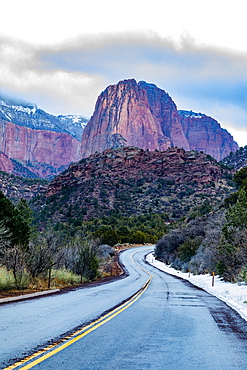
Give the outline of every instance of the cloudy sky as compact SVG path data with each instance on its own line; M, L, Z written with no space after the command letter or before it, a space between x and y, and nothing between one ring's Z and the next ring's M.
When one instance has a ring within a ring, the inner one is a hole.
M247 41L246 0L229 1L223 0L154 0L150 1L132 0L117 1L107 0L41 0L0 0L1 6L0 39L0 93L35 103L41 108L53 114L80 114L88 117L92 115L97 97L107 86L127 78L133 78L153 83L170 94L179 109L191 110L207 114L218 120L233 136L240 146L247 145Z

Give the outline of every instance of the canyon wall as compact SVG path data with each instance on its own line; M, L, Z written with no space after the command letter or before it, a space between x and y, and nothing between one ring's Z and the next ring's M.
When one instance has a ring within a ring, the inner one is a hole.
M69 134L43 130L36 130L14 124L0 119L0 136L2 139L0 142L0 151L4 153L6 156L19 162L27 167L38 176L49 178L50 175L54 176L54 174L59 173L62 169L67 167L71 162L75 162L79 160L81 156L80 151L80 142ZM4 166L0 169L4 170Z

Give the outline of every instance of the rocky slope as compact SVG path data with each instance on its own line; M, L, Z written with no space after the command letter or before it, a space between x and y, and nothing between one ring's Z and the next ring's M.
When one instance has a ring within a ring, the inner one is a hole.
M50 183L46 180L38 179L28 179L24 177L17 176L9 174L0 170L0 191L2 191L4 195L8 197L13 203L18 203L22 197L28 201L34 197L39 196L47 191L48 183ZM0 152L0 161L3 156L2 156Z
M87 121L83 116L54 116L47 113L40 109L38 109L36 105L19 103L0 97L0 136L2 140L0 142L0 151L6 155L0 162L0 170L23 176L33 177L51 178L62 171L72 162L76 162L81 158L80 151L80 138L84 127Z
M217 121L204 115L191 115L190 112L178 111L176 105L168 94L154 85L142 81L138 83L133 79L121 81L116 85L111 85L104 90L98 98L94 113L84 130L82 136L82 156L86 157L96 152L101 152L108 148L124 147L129 145L152 150L165 150L170 147L180 147L186 150L201 150L219 160L226 156L229 152L238 150L238 145L234 142L232 137L226 130L222 129Z
M196 207L201 204L208 198L212 204L218 204L231 189L227 182L231 177L231 172L223 167L210 156L202 153L175 148L170 148L163 152L139 149L135 147L127 147L123 148L108 149L101 153L97 153L72 165L50 183L45 197L34 202L34 207L39 211L41 220L49 215L54 222L61 221L86 219L118 212L128 215L133 214L140 214L148 212L168 213L170 218L186 215Z
M11 159L5 154L1 152L0 153L0 171L3 171L8 173L9 174L13 174L17 176L26 177L32 179L38 178L38 175L31 171L26 167L23 165L18 161Z

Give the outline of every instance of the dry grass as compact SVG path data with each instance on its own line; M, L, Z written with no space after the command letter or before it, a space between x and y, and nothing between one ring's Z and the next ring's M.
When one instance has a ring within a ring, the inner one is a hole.
M0 267L0 298L11 296L16 296L22 294L27 294L45 290L49 289L48 288L48 277L41 277L30 279L30 282L28 286L20 292L16 287L13 275L11 271L7 271L6 267ZM63 269L53 270L52 273L51 284L50 289L67 287L75 285L80 284L81 280L80 276L74 274L67 270ZM82 281L85 282L85 280Z
M21 291L16 289L14 278L12 272L8 271L5 267L0 267L0 298L15 296L22 294L26 294L33 293L46 290L48 289L48 280L47 276L39 277L30 279L30 282L27 288ZM81 284L81 277L65 269L52 269L51 282L50 289L59 289L74 286ZM118 263L117 255L116 255L108 260L101 264L99 270L99 279L107 277L116 276L123 273L121 268ZM121 246L118 250L129 248L137 245L126 245L121 245ZM82 283L89 282L84 277Z

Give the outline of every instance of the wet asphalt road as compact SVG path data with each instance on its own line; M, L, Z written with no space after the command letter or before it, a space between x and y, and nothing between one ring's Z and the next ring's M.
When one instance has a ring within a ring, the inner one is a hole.
M154 276L150 285L143 295L132 305L108 322L67 348L37 365L36 369L182 369L247 369L247 324L238 314L218 299L180 279L168 275L143 262L143 256L148 251L140 251L133 256L136 263L148 271ZM117 296L117 291L126 288L129 294L131 290L129 285L134 286L134 290L147 280L147 275L135 266L129 267L130 250L122 255L132 276L121 280L117 283L129 282L124 288L113 286L116 282L104 286L103 292L92 289L97 307L102 305L103 312L109 299L113 301L113 297L108 290ZM41 305L40 312L51 302L53 308L58 309L58 304L55 305L54 296L49 299L45 298L25 303ZM72 293L56 296L57 299L63 297L64 301L70 301L71 305L76 304L76 299L68 299ZM48 324L50 307L45 313ZM90 294L82 299L93 301ZM99 311L92 308L92 318ZM38 344L44 343L42 334ZM63 329L63 316L60 323ZM12 304L1 308L15 306ZM106 300L102 298L106 295Z
M135 248L125 252L120 255L122 263L127 267L129 274L126 278L119 279L111 283L72 291L65 294L58 294L30 300L10 303L5 305L0 305L0 370L5 366L13 363L13 359L21 358L39 348L43 347L47 344L66 334L75 328L99 317L104 312L119 304L140 289L147 279L147 274L138 268L131 260L131 255L135 252ZM144 247L143 254L154 249Z

